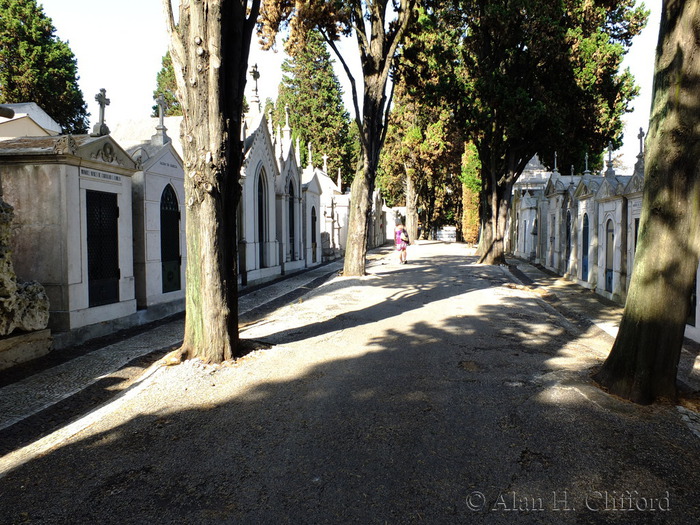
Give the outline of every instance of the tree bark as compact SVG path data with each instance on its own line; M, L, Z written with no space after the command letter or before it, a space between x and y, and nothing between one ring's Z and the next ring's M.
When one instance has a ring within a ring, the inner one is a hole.
M242 143L240 137L243 97L247 71L247 60L252 32L258 13L259 1L254 1L246 18L246 2L239 0L182 0L180 4L179 21L175 24L170 0L163 0L171 52L183 114L181 133L184 154L187 246L185 335L181 353L182 358L199 358L207 362L220 362L235 357L238 340L238 297L237 274L236 211L242 191L238 181L243 158Z
M417 209L419 196L416 190L414 176L412 172L414 170L407 170L406 177L406 228L411 242L418 239L418 222L419 222Z
M509 184L494 184L489 186L489 192L487 196L488 202L488 215L483 219L482 224L479 251L480 258L478 263L491 265L506 264L504 242L510 199L509 193L513 186Z
M700 76L700 55L698 47L700 36L700 4L693 2L664 1L656 61L652 114L645 160L646 170L643 204L638 243L628 297L617 337L608 358L594 377L609 392L639 403L647 404L659 400L675 400L677 371L683 339L690 295L698 265L700 245L700 129L697 124L697 112L700 105L700 92L697 87Z

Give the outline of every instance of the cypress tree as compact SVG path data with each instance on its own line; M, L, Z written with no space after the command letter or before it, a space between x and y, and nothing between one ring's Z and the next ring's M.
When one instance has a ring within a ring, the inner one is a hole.
M77 61L68 44L57 37L51 19L44 14L43 9L35 0L0 0L0 103L35 102L60 124L66 133L84 133L88 130L87 107L78 84Z
M304 50L296 56L283 62L282 69L285 74L279 87L275 122L285 126L285 106L289 106L289 120L293 139L299 138L303 145L301 162L308 162L306 145L311 141L314 166L323 165L322 155L328 155L328 173L335 181L335 175L340 167L346 184L350 182L355 169L356 155L353 149L350 129L351 125L349 114L343 105L341 85L333 69L333 61L320 34L313 30L309 35Z

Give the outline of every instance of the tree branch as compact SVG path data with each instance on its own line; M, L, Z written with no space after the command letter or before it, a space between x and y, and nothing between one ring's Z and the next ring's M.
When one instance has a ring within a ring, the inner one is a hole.
M175 24L172 6L172 0L162 0L165 18L166 31L169 37L169 46L172 56L179 64L183 64L185 59L185 53L184 46L177 31L177 25Z
M351 85L352 98L355 112L355 119L358 129L359 134L364 146L367 146L365 138L362 132L362 121L360 115L357 89L356 85L356 81L349 68L344 58L340 53L334 41L328 37L324 31L321 31L322 36L334 52L341 63L347 75Z
M389 118L391 106L393 99L395 83L392 81L391 85L388 99L385 108L383 122L383 128L380 137L380 144L384 144L388 130L389 124Z

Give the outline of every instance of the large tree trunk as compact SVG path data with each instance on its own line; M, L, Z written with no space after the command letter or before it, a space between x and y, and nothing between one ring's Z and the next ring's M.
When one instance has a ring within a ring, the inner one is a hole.
M480 256L479 263L493 265L502 264L506 263L505 256L504 241L507 224L508 210L509 210L511 185L507 184L495 184L490 186L488 195L483 196L488 200L488 215L482 222L482 235L480 240L479 253Z
M365 74L365 86L363 104L363 117L361 126L363 171L357 174L351 186L350 207L347 242L344 265L344 275L355 276L365 275L368 238L372 211L372 195L374 191L376 176L380 153L384 141L386 118L385 112L386 98L385 92L386 86L386 77L376 73L369 75ZM374 56L365 56L364 61L375 61ZM363 64L363 70L367 71L370 66Z
M413 170L406 170L406 227L410 240L413 241L418 239L418 225L419 221L417 209L419 196L416 190Z
M387 101L386 88L390 70L398 47L409 24L415 0L400 0L398 4L397 19L390 23L386 22L387 4L381 1L364 2L365 15L362 7L357 6L355 28L364 82L364 94L361 121L359 117L359 108L354 78L346 62L332 41L328 41L341 62L351 82L357 124L360 132L361 149L363 160L363 173L357 175L351 187L349 226L344 265L344 274L350 276L361 276L365 274L368 236L371 217L372 196L374 189L380 152L385 139L388 110L392 102Z
M698 47L700 20L700 4L696 2L680 2L664 1L657 52L653 104L646 158L645 188L637 251L628 297L617 337L610 354L595 379L612 393L640 403L676 398L676 378L691 291L698 264L700 217L700 131L697 112L700 105L700 92L696 86L700 73L700 53Z
M236 209L240 200L241 189L238 181L243 158L240 136L243 95L246 80L247 62L251 36L258 11L259 1L254 2L246 19L246 3L239 0L182 0L177 27L174 22L170 0L163 0L168 30L171 38L170 49L178 85L178 93L183 111L181 134L184 155L187 247L185 336L181 352L183 358L199 358L207 362L220 362L235 356L238 339L238 314Z

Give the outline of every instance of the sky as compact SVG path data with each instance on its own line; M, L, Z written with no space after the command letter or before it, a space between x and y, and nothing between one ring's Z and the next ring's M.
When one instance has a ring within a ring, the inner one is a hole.
M68 42L77 60L80 79L79 84L90 113L91 126L96 122L99 112L95 97L101 88L106 89L110 104L106 110L106 124L112 126L121 120L129 120L147 117L151 114L157 73L161 67L161 60L168 48L161 0L39 0L45 12L52 20L58 37ZM620 173L631 172L639 150L638 132L640 127L647 131L651 98L655 49L658 36L661 0L647 0L646 5L652 12L646 28L634 41L623 65L630 68L641 88L641 95L633 101L634 112L626 116L624 145L622 151L627 169ZM255 39L251 46L249 65L258 64L261 75L258 84L260 99L275 98L282 75L280 67L285 57L283 52L261 51ZM347 109L353 114L349 84L340 64L336 63L337 75L346 92L344 98ZM352 59L351 69L359 72L359 62L353 49L354 44L350 40L344 47L349 51L343 55ZM250 101L253 81L249 80L246 91Z

